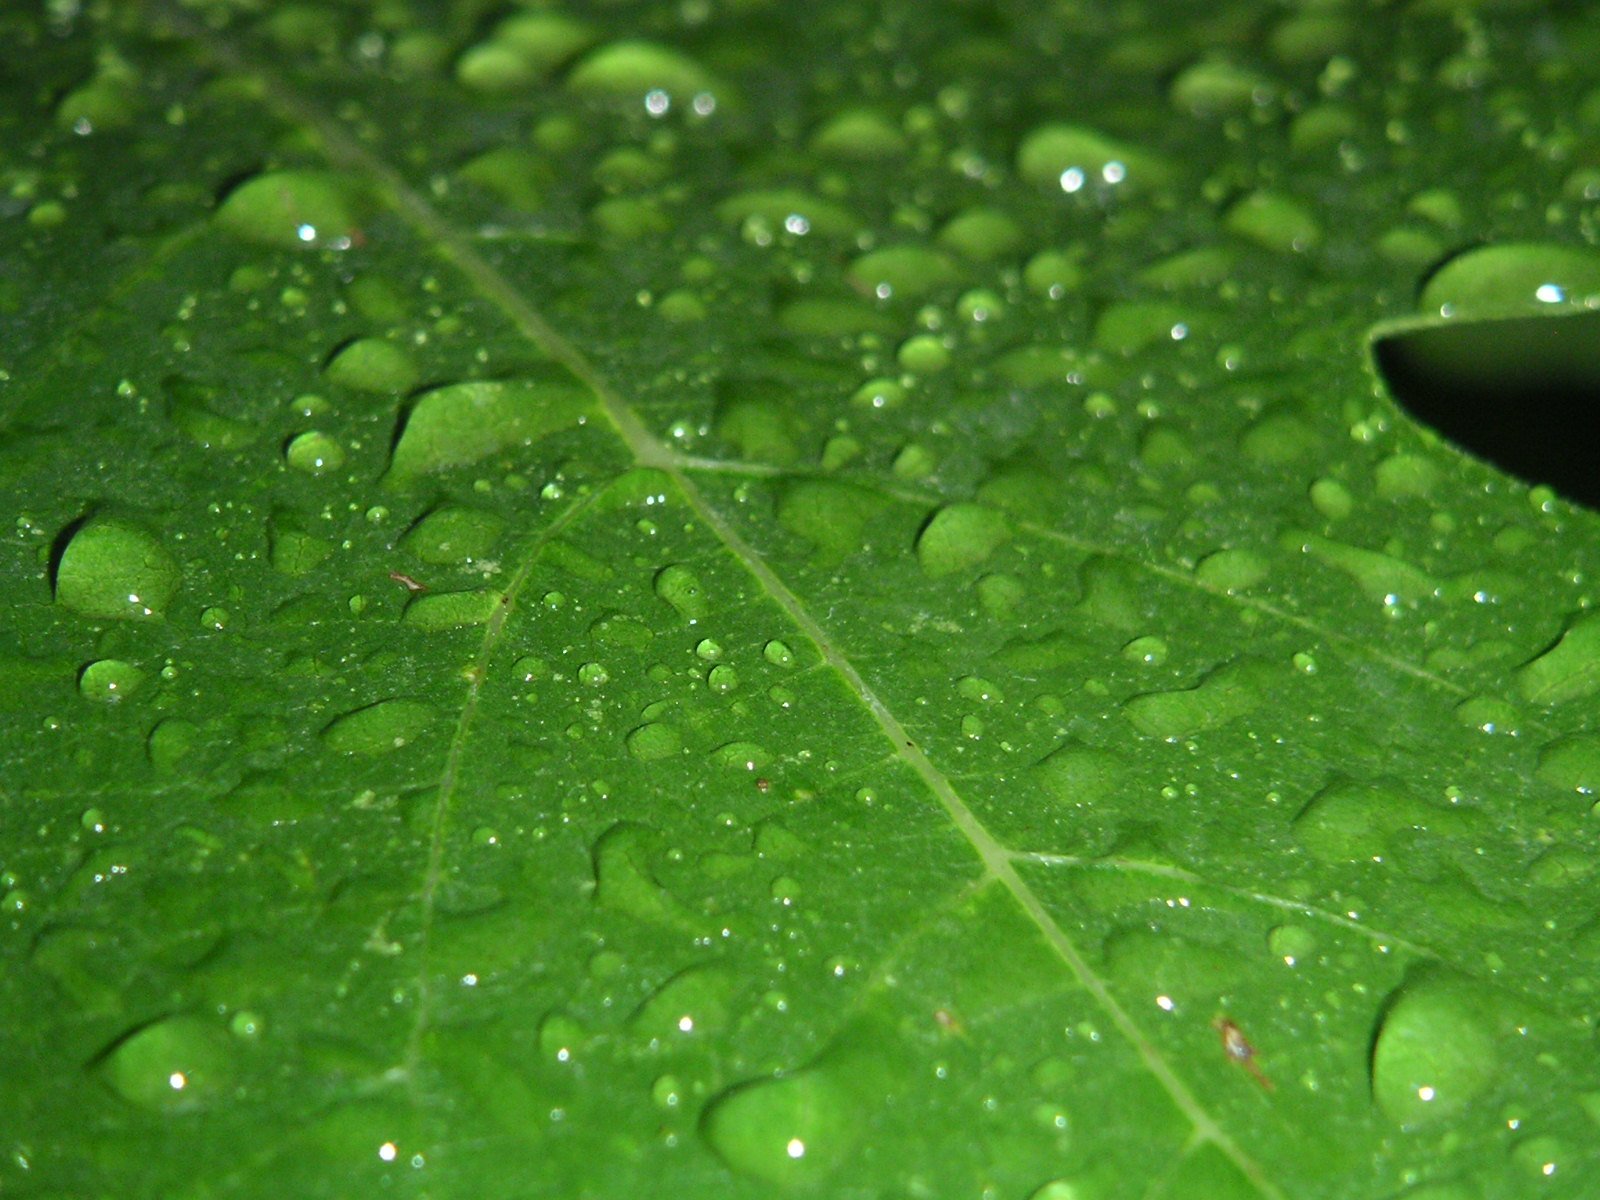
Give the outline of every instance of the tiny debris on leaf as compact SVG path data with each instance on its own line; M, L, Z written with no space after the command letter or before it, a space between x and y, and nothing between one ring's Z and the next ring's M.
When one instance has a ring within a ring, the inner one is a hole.
M1239 1063L1264 1090L1270 1092L1275 1090L1275 1086L1256 1060L1256 1050L1244 1036L1237 1024L1222 1015L1213 1019L1212 1025L1221 1035L1224 1050L1229 1058Z
M409 592L415 593L428 591L428 587L424 584L406 574L396 571L390 571L387 576L393 581L400 584Z

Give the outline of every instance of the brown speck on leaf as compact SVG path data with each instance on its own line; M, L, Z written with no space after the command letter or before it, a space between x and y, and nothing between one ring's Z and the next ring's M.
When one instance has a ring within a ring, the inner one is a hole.
M390 571L387 576L393 581L402 585L409 592L416 593L428 591L428 586L406 574L396 571Z
M1275 1090L1274 1085L1262 1070L1256 1059L1256 1050L1244 1036L1238 1025L1226 1017L1220 1016L1213 1019L1212 1025L1220 1034L1224 1050L1229 1058L1239 1063L1264 1090L1270 1092Z
M755 785L758 791L765 793L770 790L770 782L765 778L756 778Z

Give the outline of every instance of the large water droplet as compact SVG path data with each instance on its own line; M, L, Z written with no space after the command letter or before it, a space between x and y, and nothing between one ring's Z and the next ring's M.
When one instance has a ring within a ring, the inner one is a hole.
M116 702L137 690L145 677L145 672L135 664L120 659L102 659L87 665L79 675L79 693L87 699L105 702Z
M1557 787L1591 796L1600 790L1600 734L1574 734L1549 743L1541 749L1536 774L1543 781Z
M403 393L410 390L420 378L420 371L410 354L394 343L375 338L359 338L343 346L326 365L325 372L330 381L355 390L377 393Z
M672 977L643 1002L632 1018L633 1028L648 1037L665 1041L689 1035L703 1035L718 1032L727 1026L731 1011L731 999L737 985L737 977L727 969L711 966L690 967Z
M55 594L57 602L85 616L108 619L136 619L161 615L174 595L182 578L178 563L153 534L132 522L114 518L91 519L73 533L61 555L56 571Z
M1571 624L1555 645L1521 667L1516 676L1521 693L1527 700L1546 705L1554 705L1589 697L1600 691L1600 614L1582 616Z
M1471 249L1449 260L1432 275L1423 288L1418 302L1422 309L1459 318L1496 317L1587 310L1600 300L1600 254L1589 248L1548 243L1509 243Z
M229 1096L235 1072L236 1047L225 1031L200 1017L173 1016L145 1025L125 1035L107 1051L99 1064L107 1081L121 1097L140 1108L167 1113L183 1113L215 1105Z
M564 373L539 380L509 381L478 381L447 385L423 393L408 415L393 454L388 479L403 484L421 474L473 463L508 446L531 443L578 422L591 406L588 391L574 379Z
M676 728L666 723L652 722L638 727L629 732L625 740L629 753L643 761L656 761L676 756L682 749L682 737Z
M970 503L957 503L939 509L917 536L916 553L923 570L931 577L939 577L967 570L983 562L1011 537L1009 525L1003 514L986 506Z
M485 558L494 548L504 530L503 519L485 510L447 505L429 512L407 531L401 540L401 547L425 562L436 565L452 565Z
M712 97L716 103L726 103L731 97L728 89L700 64L682 52L656 43L639 40L625 40L609 44L594 51L579 62L566 78L568 86L578 92L641 100L652 115L662 115L674 104L692 107L697 97ZM693 110L699 111L705 106L703 102Z
M335 719L322 732L323 741L333 750L349 753L375 755L389 752L413 741L435 719L436 713L431 706L419 701L403 699L388 699L347 713Z
M820 1181L849 1158L898 1073L888 1060L896 1041L893 1032L864 1023L846 1029L812 1064L794 1072L737 1086L715 1098L702 1117L702 1130L713 1150L733 1169L761 1181L782 1186Z
M1500 1055L1494 1029L1492 1005L1480 988L1466 980L1441 974L1424 976L1406 984L1390 998L1374 1046L1371 1065L1373 1097L1387 1117L1406 1127L1452 1118L1491 1087L1500 1072Z
M1140 731L1152 736L1173 739L1221 726L1258 708L1272 691L1277 674L1269 665L1258 660L1246 659L1218 667L1191 689L1144 694L1133 698L1123 707L1127 716Z
M359 226L372 205L363 188L354 180L328 171L288 170L257 175L234 188L218 207L214 219L222 227L246 239L271 246L348 248L359 234Z
M1173 177L1174 170L1164 157L1083 126L1066 124L1048 124L1035 129L1024 138L1017 152L1018 176L1033 184L1058 188L1069 193L1088 187L1109 185L1160 186Z

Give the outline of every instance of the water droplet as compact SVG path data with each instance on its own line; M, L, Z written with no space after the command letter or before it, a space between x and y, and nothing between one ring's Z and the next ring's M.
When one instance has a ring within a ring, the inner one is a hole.
M306 431L291 439L284 450L285 461L291 467L309 474L317 475L338 470L346 461L346 454L343 448L334 438L320 431Z
M1600 790L1600 734L1575 734L1552 741L1541 749L1536 773L1539 779L1558 788L1573 790L1585 795L1592 795Z
M1551 706L1590 697L1600 691L1600 613L1577 618L1567 629L1556 644L1518 669L1516 676L1520 692L1528 701Z
M682 738L677 729L669 724L658 722L652 722L640 726L629 732L625 738L628 751L636 758L645 761L656 761L677 755L682 749Z
M1216 668L1190 689L1152 693L1136 696L1126 703L1123 709L1136 728L1151 736L1169 739L1179 738L1221 726L1257 709L1268 695L1273 694L1277 673L1267 664L1251 658Z
M591 406L588 392L577 381L563 374L534 381L478 381L446 385L423 393L408 414L393 454L388 478L403 484L422 474L470 464L516 444L527 445L579 422Z
M1205 586L1231 594L1235 592L1249 590L1266 578L1269 572L1267 562L1256 552L1246 549L1230 549L1219 551L1207 556L1197 564L1195 574L1198 581Z
M1158 666L1165 662L1169 653L1168 645L1161 637L1146 635L1134 639L1125 644L1122 649L1123 657L1129 660L1152 666Z
M1319 791L1293 821L1294 836L1316 860L1331 863L1380 860L1388 852L1390 836L1404 829L1426 829L1431 824L1448 825L1450 814L1420 801L1390 782L1361 783L1341 779Z
M681 971L668 980L641 1004L632 1017L631 1024L634 1030L649 1038L669 1041L693 1035L703 1036L720 1032L728 1026L732 1009L732 999L737 987L737 977L726 969L713 966L697 966Z
M848 1032L813 1064L794 1072L737 1086L716 1097L706 1109L700 1126L710 1146L731 1169L758 1180L780 1186L817 1182L847 1160L858 1144L873 1106L882 1102L885 1068L865 1037Z
M909 147L905 136L883 115L870 109L854 108L837 114L822 125L811 137L810 146L814 152L823 157L862 162L899 159L908 152Z
M326 365L325 372L330 381L355 390L376 393L405 393L415 386L422 374L409 353L395 343L375 338L359 338L343 346Z
M1086 187L1131 185L1137 187L1162 185L1174 176L1173 167L1159 155L1084 126L1067 124L1051 124L1038 127L1023 138L1017 153L1017 172L1026 182L1074 193Z
M201 628L220 631L227 627L231 619L229 612L221 607L211 606L202 611L199 619Z
M1030 773L1046 794L1064 806L1080 808L1114 797L1119 784L1127 774L1127 764L1116 754L1069 741L1032 766Z
M866 294L882 299L912 300L920 298L935 290L955 284L961 280L962 273L948 256L940 251L914 244L902 244L868 252L852 262L847 274L849 281Z
M728 664L719 664L711 669L707 676L707 685L714 692L718 694L726 694L736 690L740 682L738 674L735 668Z
M963 698L971 701L987 703L1004 703L1004 694L997 686L986 679L976 676L966 676L957 681L957 694Z
M361 223L371 207L369 198L357 181L328 171L288 170L257 175L234 188L219 205L214 218L221 227L245 239L270 246L302 248L319 247L347 249L359 235Z
M901 344L897 351L897 362L910 374L923 376L936 374L950 364L950 353L940 336L932 334L919 334L911 337Z
M981 563L1010 538L1010 528L1003 514L981 505L970 503L956 503L938 510L919 533L916 543L917 557L925 573L935 578L967 570Z
M401 548L428 563L436 565L453 565L486 558L496 546L504 530L504 522L494 514L478 509L446 505L427 514L408 530L400 542Z
M1288 924L1274 927L1268 934L1268 947L1271 954L1284 960L1291 965L1307 960L1315 952L1318 943L1315 933L1304 926Z
M409 599L402 615L403 623L425 630L442 630L487 624L507 601L504 594L492 589L476 589L456 592L418 593Z
M778 521L783 528L812 543L815 549L814 559L818 566L831 567L864 547L864 529L873 516L887 507L887 500L879 493L854 485L831 480L801 480L784 488L780 495L777 510Z
M1169 90L1169 97L1174 106L1197 116L1207 117L1246 112L1271 97L1274 90L1270 81L1262 76L1218 58L1206 58L1183 70L1173 81Z
M135 664L117 659L104 659L88 664L80 674L78 682L80 694L87 699L105 702L117 702L138 689L145 677L145 672Z
M1347 488L1337 480L1325 477L1314 482L1309 491L1309 497L1314 507L1330 521L1342 520L1354 510L1354 500Z
M390 752L416 739L436 717L435 709L425 703L404 699L388 699L347 713L335 719L322 732L323 741L331 749L347 753L375 755Z
M60 558L55 577L55 600L85 616L105 619L136 619L161 615L177 590L182 576L177 562L154 535L138 525L116 518L94 518L73 533Z
M1424 976L1407 982L1390 999L1382 1019L1372 1054L1372 1088L1374 1098L1386 1116L1403 1126L1414 1126L1454 1117L1493 1085L1501 1068L1489 999L1471 982L1441 974Z
M1025 242L1024 232L1015 219L1001 209L987 207L975 207L956 215L939 232L936 239L941 246L973 261L988 262L1012 256Z
M269 536L269 556L272 567L281 573L296 577L305 575L316 568L334 552L333 543L291 527L280 527L275 525Z
M548 1061L563 1064L569 1063L579 1056L588 1041L588 1032L577 1019L566 1013L557 1011L547 1014L539 1024L539 1043L540 1051Z
M600 47L578 62L567 77L567 85L574 91L645 103L651 115L663 115L674 102L684 107L703 108L692 104L695 98L704 95L723 103L732 99L731 92L695 60L675 49L643 40L622 40Z
M1268 250L1286 253L1304 251L1319 245L1322 235L1321 226L1311 209L1299 200L1278 192L1258 191L1241 198L1227 212L1223 222L1229 231Z
M784 642L777 640L769 640L763 648L763 657L770 663L774 665L787 668L792 666L795 660L793 652Z
M682 906L659 882L651 869L649 847L655 831L638 823L623 821L609 827L595 843L592 854L596 885L594 894L596 903L603 908L624 913L643 920L683 928L695 928L695 922Z
M1590 248L1532 242L1494 245L1467 250L1445 263L1430 277L1420 293L1419 304L1423 310L1460 318L1476 318L1587 310L1600 300L1600 255Z
M143 1026L123 1036L105 1053L100 1065L109 1084L124 1099L141 1108L162 1113L183 1113L213 1106L226 1099L231 1092L236 1066L234 1045L223 1030L196 1016L171 1016Z
M662 569L654 576L653 585L656 594L673 608L692 625L702 619L709 613L708 597L697 576L688 567L674 563Z
M755 221L773 237L779 229L792 231L794 217L803 222L807 233L827 237L847 236L862 226L862 222L854 213L835 202L818 198L798 189L742 191L721 203L717 210L720 218L736 226L746 226Z

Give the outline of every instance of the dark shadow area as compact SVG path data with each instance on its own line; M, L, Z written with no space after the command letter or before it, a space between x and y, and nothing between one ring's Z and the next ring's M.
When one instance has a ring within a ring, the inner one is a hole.
M1535 317L1469 322L1415 331L1382 339L1373 346L1376 362L1396 400L1416 418L1468 452L1530 482L1549 485L1568 499L1600 510L1600 312L1565 317Z

